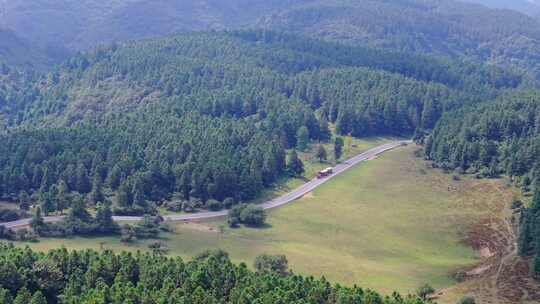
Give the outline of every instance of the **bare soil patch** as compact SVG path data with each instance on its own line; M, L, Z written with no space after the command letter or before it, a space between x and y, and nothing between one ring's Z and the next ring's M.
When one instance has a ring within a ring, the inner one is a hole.
M495 184L489 189L485 189L486 196L493 195L500 195L500 202L495 205L489 206L489 211L482 220L472 225L468 228L464 238L464 243L480 251L480 262L473 267L459 271L464 281L456 286L440 292L441 302L446 303L454 302L458 296L471 295L477 299L477 303L488 303L492 304L507 303L540 302L540 283L530 277L530 261L517 256L517 246L516 242L517 226L519 214L513 214L507 203L509 199L507 191L502 191L501 184Z

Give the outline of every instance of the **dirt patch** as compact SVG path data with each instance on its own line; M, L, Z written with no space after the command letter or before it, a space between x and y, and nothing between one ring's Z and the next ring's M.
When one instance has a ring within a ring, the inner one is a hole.
M491 251L489 247L485 247L481 249L480 250L480 254L481 258L486 259L494 256L495 254L495 253Z
M517 255L516 234L517 228L512 224L520 221L514 217L520 215L511 215L503 208L492 208L488 217L468 229L464 242L480 252L481 261L474 267L460 271L465 277L465 281L457 286L449 289L458 288L461 294L473 295L481 303L521 303L525 301L540 301L540 283L530 277L530 261L523 259Z
M380 156L376 155L378 156L374 156L367 159L367 161L371 161L376 159Z
M310 199L315 197L313 193L314 192L310 192L306 194L303 196L303 198Z

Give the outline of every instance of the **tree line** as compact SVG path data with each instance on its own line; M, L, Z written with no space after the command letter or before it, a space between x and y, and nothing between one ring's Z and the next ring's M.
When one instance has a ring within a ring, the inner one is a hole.
M224 251L205 252L187 263L178 257L169 258L157 253L130 253L124 252L116 254L111 251L96 252L91 250L79 251L69 251L65 249L57 249L44 253L35 252L28 248L22 249L6 244L0 244L0 301L4 304L109 303L236 303L338 303L420 304L426 302L414 296L402 296L396 293L391 296L383 296L373 291L356 286L348 287L330 283L324 278L318 279L297 275L289 271L285 257L264 255L256 259L255 264L257 271L252 271L244 264L234 265Z
M303 174L303 165L294 150L304 150L308 144L333 140L329 124L335 124L337 134L358 136L411 134L416 130L431 129L445 112L498 95L501 90L522 84L522 76L494 68L437 60L433 58L340 45L275 33L254 32L197 33L104 47L73 56L57 69L27 86L27 95L6 101L12 106L5 108L12 124L0 136L0 198L18 202L23 210L38 204L44 214L61 213L73 207L75 197L82 196L86 207L95 207L110 200L112 212L119 215L157 215L157 207L167 204L168 209L191 212L201 208L215 210L232 207L252 199L282 176ZM319 145L317 157L324 161L327 152ZM340 156L342 143L336 142L335 154Z
M519 223L521 228L518 241L519 253L523 256L534 257L533 274L540 279L540 96L538 92L508 93L492 103L485 104L472 108L466 108L445 116L440 120L430 136L425 139L425 152L429 159L433 160L437 166L447 170L456 170L461 173L475 174L479 177L493 178L503 175L507 176L527 194L531 194L532 198L528 208L522 210ZM523 207L522 202L516 201L511 208L518 209Z

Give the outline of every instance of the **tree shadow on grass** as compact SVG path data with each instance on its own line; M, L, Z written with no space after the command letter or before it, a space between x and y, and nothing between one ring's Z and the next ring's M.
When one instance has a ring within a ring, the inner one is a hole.
M263 223L265 224L257 225L250 225L244 224L243 227L252 229L261 230L271 229L273 227L272 225L268 223ZM234 231L234 229L238 229L242 227L243 226L239 226L241 225L235 227L231 227Z

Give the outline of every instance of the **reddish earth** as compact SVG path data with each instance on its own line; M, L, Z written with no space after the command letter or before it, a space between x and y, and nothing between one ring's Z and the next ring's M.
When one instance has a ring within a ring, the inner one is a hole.
M475 297L477 302L490 304L503 303L520 303L528 301L535 302L540 302L540 282L536 281L530 277L530 261L521 258L517 255L515 226L511 223L517 222L518 214L514 214L509 219L493 217L482 221L471 228L464 241L468 245L480 251L482 260L479 264L469 269L465 269L460 272L464 275L465 282L461 284L464 292Z

